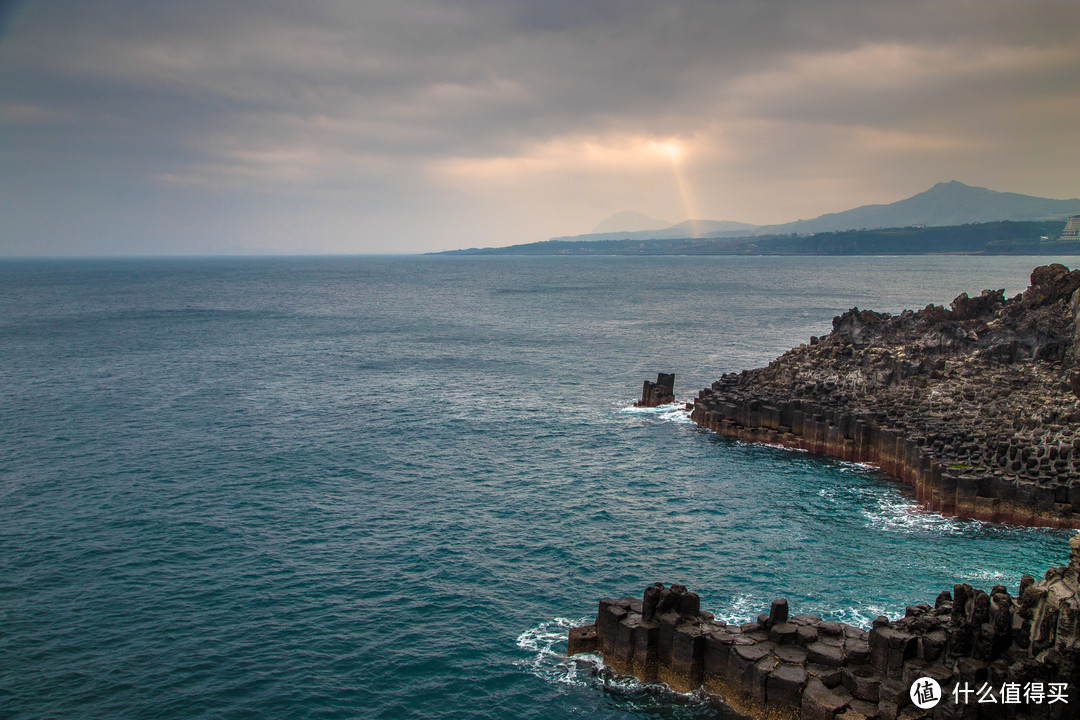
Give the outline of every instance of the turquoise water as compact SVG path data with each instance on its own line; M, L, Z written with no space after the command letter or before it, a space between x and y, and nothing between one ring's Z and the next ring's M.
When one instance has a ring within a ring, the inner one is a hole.
M789 597L793 610L863 624L964 581L985 588L1065 563L1069 532L1012 528L919 513L905 488L867 468L713 437L673 410L633 410L642 380L675 371L677 396L686 400L722 373L764 364L790 346L827 332L832 317L851 306L896 311L991 287L1020 293L1036 260L1028 258L405 258L5 261L0 269L0 718L696 718L716 715L694 699L611 679L559 656L568 626L593 616L598 597L638 594L651 581L681 582L702 593L704 607L727 619L752 618L776 596Z

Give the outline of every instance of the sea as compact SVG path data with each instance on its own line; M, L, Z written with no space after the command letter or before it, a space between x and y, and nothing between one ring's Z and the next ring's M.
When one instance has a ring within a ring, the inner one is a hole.
M564 658L567 628L592 621L600 597L638 596L651 582L681 583L700 594L703 608L728 621L748 621L785 596L793 611L865 626L963 582L985 590L1066 563L1071 531L1023 528L942 517L919 509L907 487L865 466L718 437L691 424L680 405L723 374L763 365L789 348L830 331L832 317L854 306L896 313L991 288L1020 293L1034 265L1077 258L971 257L525 257L353 256L0 260L0 719L74 718L677 719L735 717L701 697L614 676L594 657ZM673 371L679 404L651 410L632 407L644 380Z

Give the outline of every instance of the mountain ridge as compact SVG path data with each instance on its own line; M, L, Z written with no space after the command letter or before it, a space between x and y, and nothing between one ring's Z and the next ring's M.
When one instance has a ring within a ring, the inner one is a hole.
M1080 213L1080 198L1060 199L1046 198L1010 192L1002 192L954 181L940 182L923 192L889 204L865 205L845 211L825 214L812 219L761 227L763 233L808 233L919 225L944 226L1003 221L1030 221L1061 218Z
M888 204L870 204L809 219L770 225L756 225L731 221L696 220L688 221L657 230L592 233L550 238L554 241L651 240L682 238L704 238L743 237L762 234L806 234L891 227L926 226L945 226L1004 221L1030 221L1065 218L1071 215L1080 215L1080 198L1056 199L995 190L951 180L937 183L929 189L909 197Z

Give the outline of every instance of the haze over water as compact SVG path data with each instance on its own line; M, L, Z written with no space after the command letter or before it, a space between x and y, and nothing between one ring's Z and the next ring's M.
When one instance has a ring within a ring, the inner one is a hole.
M721 374L764 364L791 346L829 332L831 318L853 306L895 312L994 287L1020 293L1033 266L1056 258L963 257L845 258L347 258L37 261L0 262L0 668L0 717L247 718L698 718L715 713L693 699L597 676L590 665L560 658L567 626L592 618L598 597L637 595L652 581L681 582L702 594L703 607L728 620L750 619L782 595L800 612L866 625L879 614L895 616L961 581L986 589L1066 562L1069 531L1011 528L920 513L906 488L865 467L714 437L673 409L632 410L643 379L674 371L677 397L686 400Z

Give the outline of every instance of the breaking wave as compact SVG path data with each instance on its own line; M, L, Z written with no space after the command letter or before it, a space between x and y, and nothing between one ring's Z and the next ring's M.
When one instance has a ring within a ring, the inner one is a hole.
M690 418L690 412L686 410L685 403L672 403L650 408L644 407L639 407L632 405L620 408L619 412L631 415L636 415L655 418L662 421L684 424L694 424Z

